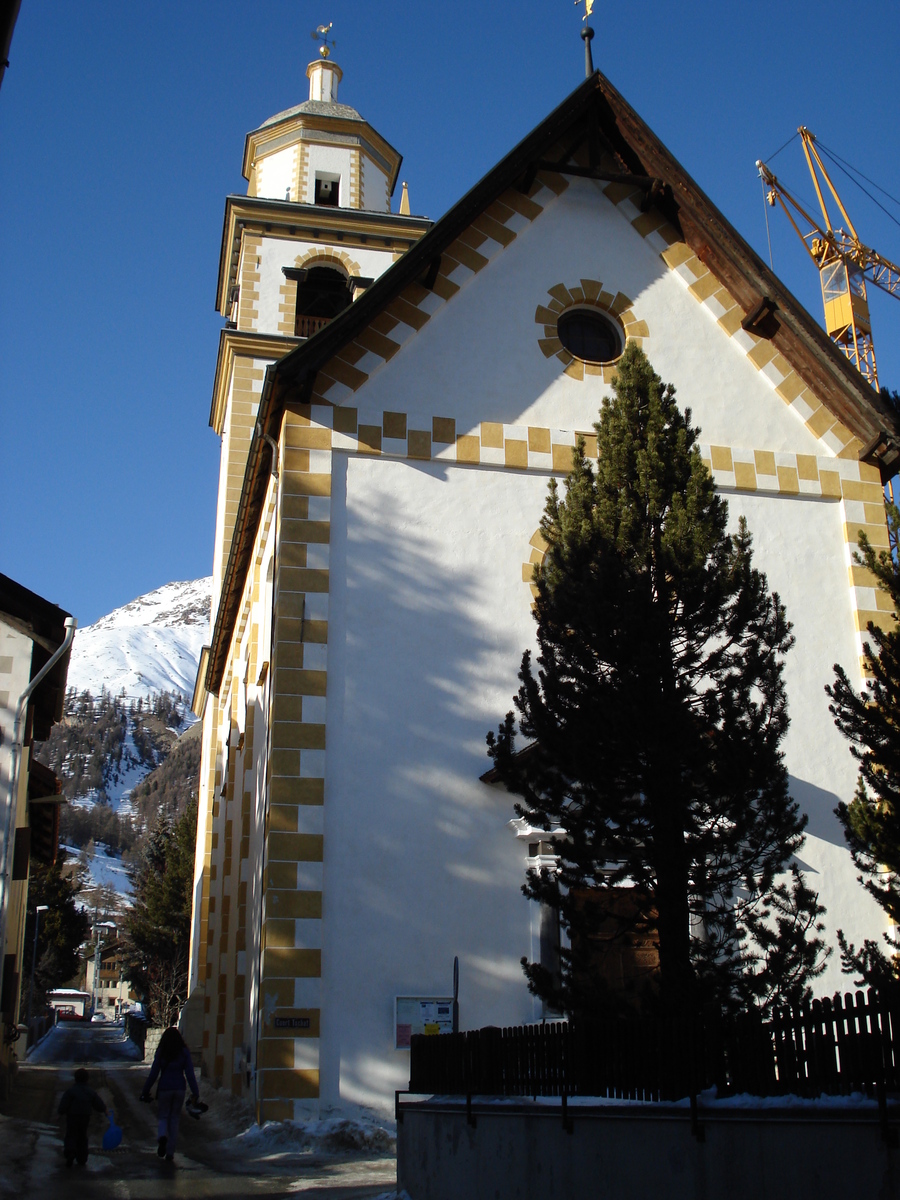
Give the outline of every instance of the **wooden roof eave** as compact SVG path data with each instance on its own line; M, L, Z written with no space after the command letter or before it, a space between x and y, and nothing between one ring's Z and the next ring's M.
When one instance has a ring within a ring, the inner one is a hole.
M276 363L267 368L256 421L253 432L229 554L225 569L205 676L205 688L208 693L218 695L241 600L243 585L251 561L260 518L271 473L273 451L263 435L279 432L272 416L283 390L275 375Z
M834 344L822 328L771 271L612 85L604 80L603 93L618 134L639 159L645 174L662 178L671 188L686 243L748 314L766 296L777 303L776 317L779 327L770 340L827 408L865 445L883 431L900 443L900 425L894 412Z

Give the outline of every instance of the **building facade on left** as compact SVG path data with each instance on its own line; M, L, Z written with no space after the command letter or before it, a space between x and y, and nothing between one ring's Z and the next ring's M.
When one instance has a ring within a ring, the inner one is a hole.
M48 738L52 725L62 718L70 653L76 623L69 613L0 573L0 951L3 971L0 977L0 1014L2 1018L0 1041L0 1102L8 1097L16 1053L29 871L32 858L53 862L57 854L60 796L59 782L47 768L31 760L33 743Z

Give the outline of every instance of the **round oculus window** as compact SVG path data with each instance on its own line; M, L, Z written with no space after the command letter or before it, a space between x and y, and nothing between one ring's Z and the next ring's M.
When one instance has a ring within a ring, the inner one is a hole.
M557 324L557 334L563 346L574 356L584 361L594 363L609 363L618 358L622 351L622 338L619 330L612 320L599 310L592 308L575 308L560 314Z

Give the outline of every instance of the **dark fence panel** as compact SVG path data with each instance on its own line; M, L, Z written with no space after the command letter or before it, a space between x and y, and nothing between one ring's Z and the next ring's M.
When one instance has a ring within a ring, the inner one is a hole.
M841 1094L900 1090L900 994L870 991L818 1000L796 1009L780 1009L766 1019L752 1012L728 1019L708 1012L668 1018L625 1018L591 1022L555 1022L503 1029L494 1027L443 1036L414 1036L411 1044L410 1091L457 1095L544 1096L583 1095L652 1101L678 1099L715 1086L719 1095L747 1092L759 1096Z
M125 1014L124 1025L124 1029L127 1037L137 1044L143 1056L145 1045L147 1026L146 1021L142 1018L136 1016L130 1012Z

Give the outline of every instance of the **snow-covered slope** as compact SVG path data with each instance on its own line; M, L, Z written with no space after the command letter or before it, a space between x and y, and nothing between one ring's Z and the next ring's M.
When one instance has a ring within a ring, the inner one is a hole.
M177 692L189 700L193 691L201 647L208 637L212 577L191 581L170 583L117 609L76 633L68 675L68 686L97 696L104 687L114 695L123 691L130 698L162 691Z

